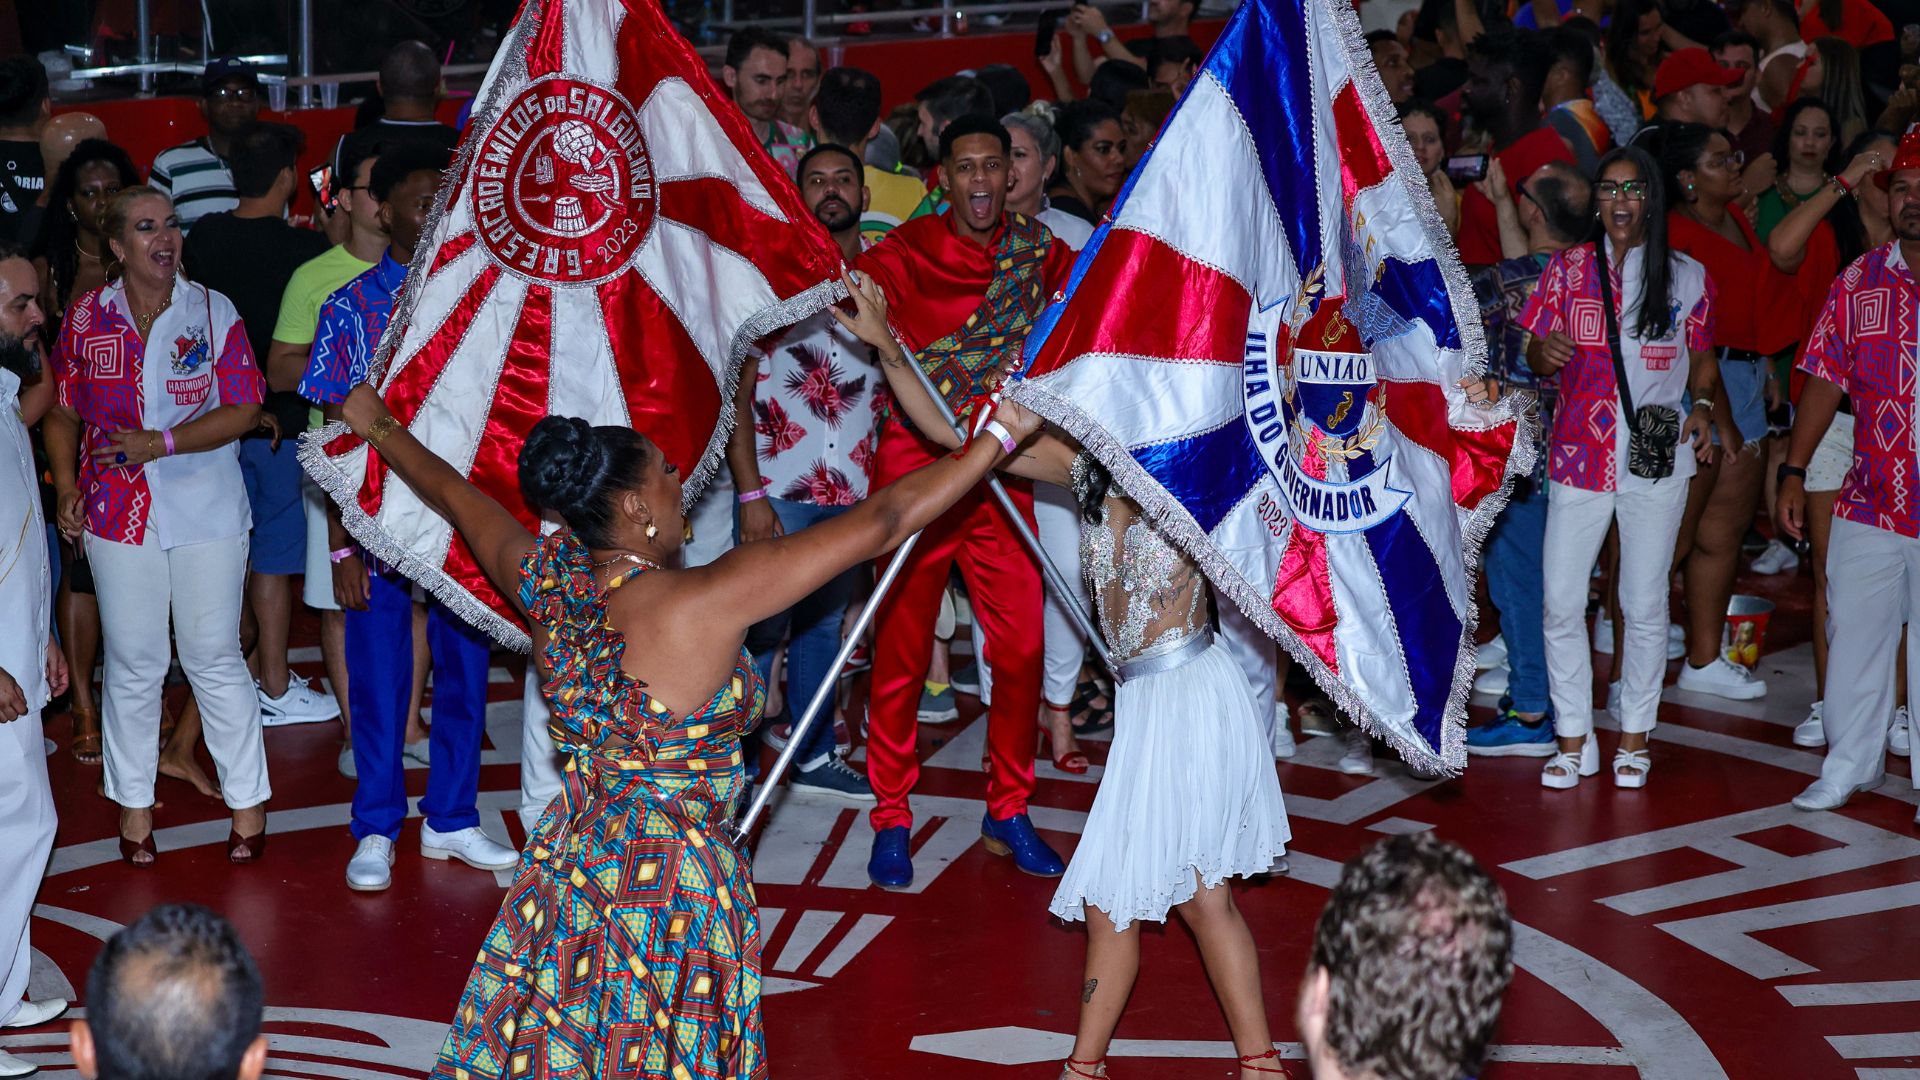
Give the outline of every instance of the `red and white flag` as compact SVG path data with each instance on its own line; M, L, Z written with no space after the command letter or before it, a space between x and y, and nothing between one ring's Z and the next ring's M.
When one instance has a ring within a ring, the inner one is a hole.
M537 531L540 522L518 493L516 457L532 425L546 415L579 416L597 424L631 425L654 441L686 477L690 501L722 463L739 363L753 343L821 309L837 295L841 255L694 51L651 0L529 0L495 59L376 358L372 377L394 414L420 440ZM335 426L304 441L302 464L342 507L345 526L363 545L507 645L526 648L527 634L452 527L387 470L364 442Z

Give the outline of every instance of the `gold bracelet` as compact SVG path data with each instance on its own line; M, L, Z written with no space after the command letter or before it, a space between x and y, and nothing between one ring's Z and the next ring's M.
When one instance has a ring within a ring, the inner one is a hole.
M389 436L395 432L401 430L402 426L391 414L378 417L368 428L364 436L365 440L371 445L377 447Z

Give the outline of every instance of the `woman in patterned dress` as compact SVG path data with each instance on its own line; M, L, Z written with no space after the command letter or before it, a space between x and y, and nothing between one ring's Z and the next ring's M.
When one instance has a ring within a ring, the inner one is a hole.
M458 529L489 576L529 618L535 662L552 709L552 736L567 755L564 789L530 834L516 881L486 939L432 1076L473 1080L600 1076L656 1080L764 1078L768 1072L761 1020L758 917L746 860L725 829L745 786L739 737L758 717L764 690L742 645L749 626L790 607L841 572L890 550L939 516L977 483L1006 452L994 437L906 476L834 520L783 537L740 545L715 563L696 569L677 568L684 527L680 476L651 442L633 430L550 416L535 426L519 456L521 490L532 505L557 512L568 527L542 540L408 434L364 384L345 403L344 418L412 489ZM1017 407L999 414L1010 441L1031 434L1038 421Z

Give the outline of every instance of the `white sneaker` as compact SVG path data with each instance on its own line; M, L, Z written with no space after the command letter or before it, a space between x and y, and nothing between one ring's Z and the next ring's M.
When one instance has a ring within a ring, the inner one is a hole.
M443 861L454 858L478 869L491 871L509 869L518 865L519 855L514 850L494 840L477 826L442 834L422 825L421 854L428 859Z
M0 1049L0 1079L9 1080L31 1076L39 1072L39 1066L4 1051Z
M1762 575L1774 575L1796 571L1799 564L1799 556L1788 546L1777 538L1770 541L1765 550L1751 562L1751 569L1756 573Z
M36 1001L21 1001L17 1010L0 1027L7 1028L30 1028L51 1022L66 1012L70 1004L65 998L49 998Z
M390 886L394 852L393 841L383 836L374 835L361 838L347 867L346 878L348 886L355 891L382 891Z
M338 718L341 714L338 703L332 695L312 687L307 680L290 672L286 691L277 698L270 696L256 684L263 726L272 727L324 722Z
M1297 749L1295 738L1290 728L1290 710L1286 703L1276 701L1274 711L1274 723L1271 747L1275 759L1285 759L1294 757Z
M1337 766L1342 773L1359 776L1371 776L1375 773L1371 738L1357 726L1347 726L1343 732L1346 749Z
M402 752L402 763L403 769L406 761L415 762L424 767L430 765L430 738L423 739L409 743L403 743Z
M1504 664L1481 671L1474 681L1473 688L1474 693L1495 696L1503 695L1508 691L1510 683L1510 668Z
M337 760L337 770L343 777L353 780L357 780L357 767L351 746L343 746L339 752Z
M1896 709L1895 718L1889 730L1889 751L1896 756L1907 757L1911 755L1911 715L1907 706L1901 706Z
M1678 688L1686 691L1714 695L1733 700L1756 700L1767 694L1767 685L1745 668L1720 656L1704 667L1696 668L1689 663L1682 666L1677 682Z
M1811 705L1808 717L1797 725L1792 733L1791 740L1794 745L1809 748L1819 748L1827 744L1822 711L1824 702L1816 701Z
M1508 658L1508 649L1501 634L1495 637L1479 647L1476 659L1477 669L1482 671L1505 666Z

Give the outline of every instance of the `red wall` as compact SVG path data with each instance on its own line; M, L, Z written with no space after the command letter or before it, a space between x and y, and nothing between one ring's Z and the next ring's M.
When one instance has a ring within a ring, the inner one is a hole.
M1049 82L1034 58L1032 30L903 41L865 42L854 39L839 47L838 63L867 69L880 78L889 106L908 101L922 87L944 75L993 63L1009 63L1023 71L1038 96L1048 96ZM143 171L160 151L206 133L196 98L176 96L145 99L125 99L61 106L55 112L89 112L102 119L112 140L124 147ZM353 106L276 113L262 111L263 118L295 124L306 133L308 146L304 170L323 163L340 136L352 129ZM1211 43L1224 23L1215 21L1194 24L1194 36L1203 46ZM454 124L464 99L442 101L440 119ZM1144 37L1148 28L1138 26L1119 29L1122 39ZM296 204L296 213L305 212L310 206L304 193Z

